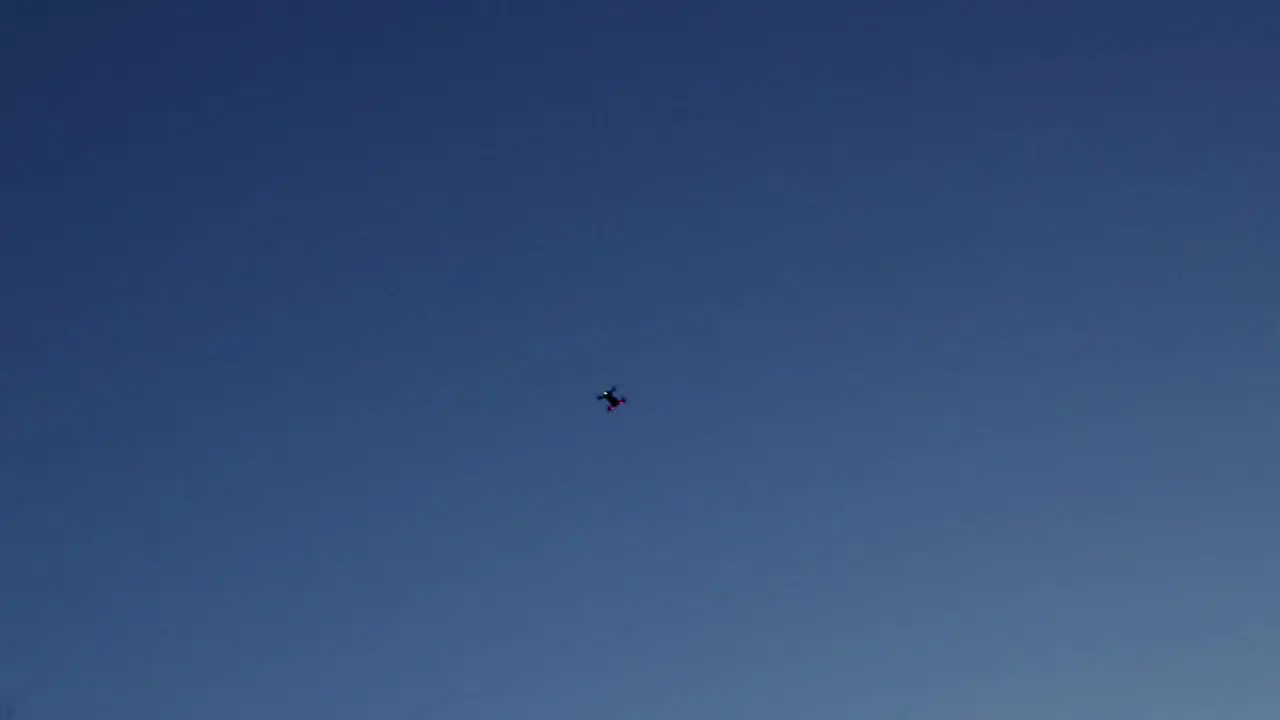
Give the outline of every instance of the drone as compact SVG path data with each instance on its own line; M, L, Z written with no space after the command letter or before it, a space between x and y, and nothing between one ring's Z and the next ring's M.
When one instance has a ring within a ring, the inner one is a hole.
M606 400L608 403L607 412L612 412L622 405L626 404L626 398L616 395L617 387L613 385L610 389L603 392L597 396L596 400Z

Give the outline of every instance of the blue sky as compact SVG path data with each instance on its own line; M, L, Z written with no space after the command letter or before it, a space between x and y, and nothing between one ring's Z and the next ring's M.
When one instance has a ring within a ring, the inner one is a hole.
M0 78L7 101L0 137L0 320L6 350L0 356L0 691L25 696L21 720L382 718L501 719L1272 720L1280 709L1280 442L1278 176L1280 13L1268 3L925 2L692 2L174 3L9 2L0 17ZM616 382L632 401L610 416L593 395Z

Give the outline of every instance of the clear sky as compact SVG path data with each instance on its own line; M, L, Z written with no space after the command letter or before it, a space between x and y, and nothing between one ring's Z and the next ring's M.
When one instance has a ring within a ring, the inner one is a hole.
M26 697L19 720L350 720L1274 720L1280 713L1280 83L1280 11L1270 2L723 2L340 2L12 1L0 11L0 329L0 691ZM611 416L593 396L615 382L632 402Z

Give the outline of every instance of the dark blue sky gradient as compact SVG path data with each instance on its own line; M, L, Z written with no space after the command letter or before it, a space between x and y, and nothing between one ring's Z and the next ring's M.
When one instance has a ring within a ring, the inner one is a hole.
M19 720L269 720L316 719L607 720L1274 720L1280 710L1280 372L1280 8L1260 2L562 2L17 2L0 11L0 248L0 489L0 692L26 696ZM611 417L593 395L616 382L632 402Z

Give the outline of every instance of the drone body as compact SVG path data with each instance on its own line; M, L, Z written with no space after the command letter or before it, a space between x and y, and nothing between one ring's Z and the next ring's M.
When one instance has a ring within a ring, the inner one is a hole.
M607 412L612 412L622 405L626 404L626 398L618 396L616 393L618 387L614 386L597 396L597 400L606 400L608 404L606 408Z

